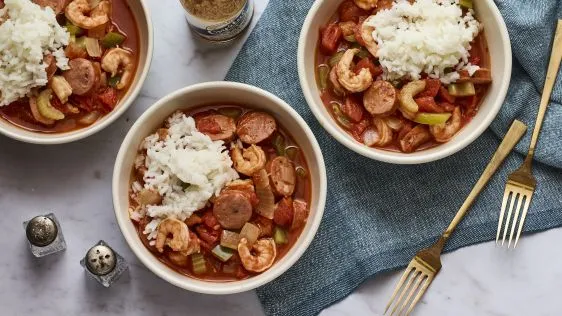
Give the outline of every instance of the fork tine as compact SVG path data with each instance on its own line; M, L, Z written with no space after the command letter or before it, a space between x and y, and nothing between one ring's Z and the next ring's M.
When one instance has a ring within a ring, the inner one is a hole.
M406 316L410 315L410 314L420 299L422 297L432 281L432 279L429 275L425 280L423 284L415 297L409 307L406 313Z
M497 232L496 239L496 244L498 244L502 226L504 217L505 211L507 204L508 198L509 200L510 191L506 187L504 194L501 209L500 216L499 216Z
M521 217L519 224L518 231L515 240L514 244L514 248L516 248L520 235L522 231L523 226L526 218L527 213L532 197L532 192L531 195L526 195L525 198L526 198L525 203Z
M514 232L519 220L519 215L521 207L522 202L524 198L523 192L518 195L516 210L515 208L515 213L512 222L511 229L509 237L508 247L509 249L514 235ZM510 229L507 226L506 229Z
M406 293L407 292L411 290L411 285L413 282L421 272L418 271L414 268L413 268L407 283L404 286L398 298L395 302L394 308L392 310L390 316L395 315L395 311L396 312L398 307L402 301L402 299Z
M402 314L404 310L410 301L413 295L417 292L418 288L423 280L425 279L426 275L420 272L419 274L415 276L416 280L410 291L410 292L406 298L403 302L398 314L398 315Z
M502 245L503 247L506 238L507 232L508 231L511 217L514 206L517 193L512 191L512 196L510 202L509 210L507 216L505 225L503 231Z
M401 278L397 284L391 297L387 305L383 314L386 314L393 302L395 297L397 294L399 290L403 286L406 279L411 273L413 270L413 268L410 264L406 269Z

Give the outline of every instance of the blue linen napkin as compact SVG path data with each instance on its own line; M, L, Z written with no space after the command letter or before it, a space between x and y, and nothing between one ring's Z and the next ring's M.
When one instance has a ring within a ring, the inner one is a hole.
M311 246L293 267L273 282L258 289L257 293L267 315L312 315L347 296L365 280L379 273L406 266L416 251L433 243L451 220L485 167L514 118L518 118L529 126L529 132L516 148L518 154L512 154L481 195L446 247L446 251L495 238L499 210L507 175L519 166L527 149L538 108L557 19L562 17L562 7L557 0L530 1L526 0L495 0L508 26L513 48L514 66L509 93L501 111L489 130L467 148L451 157L433 163L415 166L398 166L370 160L352 152L332 138L319 124L309 109L300 89L296 60L298 36L305 17L313 0L293 1L271 0L267 9L234 63L226 79L256 85L279 96L295 108L311 127L322 148L328 172L328 198L323 221ZM562 225L562 106L562 78L558 79L537 149L534 171L538 184L525 225L526 232L538 231Z

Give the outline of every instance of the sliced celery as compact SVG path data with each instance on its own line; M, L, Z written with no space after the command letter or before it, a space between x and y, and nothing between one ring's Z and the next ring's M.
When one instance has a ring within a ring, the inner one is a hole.
M474 84L471 82L464 82L462 83L454 83L449 85L448 87L448 91L450 95L459 97L472 96L476 95Z
M471 0L460 0L459 3L460 6L468 9L472 9L473 7L473 1Z
M228 261L233 255L234 253L231 249L224 247L220 246L222 245L217 245L212 251L213 255L221 261L224 262Z
M199 253L196 253L191 255L192 267L194 275L195 274L201 274L207 272L206 261L203 255Z
M273 236L275 243L279 245L288 243L287 232L281 228L277 226L275 226Z
M344 51L341 51L336 53L328 60L328 64L331 66L329 67L334 67L341 59L344 53Z
M281 134L277 134L273 140L273 146L275 149L277 153L277 155L281 156L284 155L285 144L285 140L283 136Z
M121 79L121 76L117 75L117 76L112 77L108 79L108 85L112 87L116 87L119 83Z
M360 58L365 58L371 56L371 55L368 50L361 46L359 52L355 55Z
M240 238L246 238L249 246L253 245L257 240L259 237L260 231L259 227L255 225L250 223L246 223L242 228L240 232Z
M353 43L356 42L356 38L354 34L349 35L345 36L344 35L344 39L349 42Z
M328 85L328 79L330 70L329 66L325 64L322 64L318 66L318 78L319 86L322 91L326 89Z
M341 110L341 105L339 102L333 101L331 102L333 113L338 123L347 129L349 129L353 126L349 120Z
M296 146L287 146L285 149L285 154L289 159L293 160L297 157L299 150L300 149Z
M230 107L223 107L225 108L221 108L217 111L221 114L235 119L239 117L242 113L242 111L240 108Z
M450 117L451 117L451 113L433 113L417 112L416 117L415 116L414 121L421 124L432 125L436 125L441 124L447 122Z
M70 35L77 36L81 35L83 32L83 30L79 27L75 25L68 21L67 22L65 26L66 30L68 31Z
M119 33L115 32L110 32L105 35L101 41L101 43L105 48L109 48L114 47L123 43L125 39L125 36Z
M300 166L299 166L295 168L295 171L298 176L302 178L305 178L307 175L307 171L304 167Z

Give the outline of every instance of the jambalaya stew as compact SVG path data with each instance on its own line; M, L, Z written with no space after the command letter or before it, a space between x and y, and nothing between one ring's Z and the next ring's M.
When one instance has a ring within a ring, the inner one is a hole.
M45 34L29 34L28 45L36 44L40 50L52 40L56 44L48 46L36 65L31 65L36 56L21 54L19 70L8 65L2 65L3 72L21 80L11 79L10 84L0 88L0 117L15 125L35 132L52 133L61 133L87 127L114 109L127 91L134 78L138 60L138 38L136 22L126 0L34 0L32 4L13 0L6 0L5 8L8 19L3 23L13 23L16 28L26 23L26 19L33 15L37 17L36 23L37 27L50 27L43 31L54 39L40 37ZM4 0L0 0L0 7L4 7Z
M186 112L177 112L167 119L163 126L144 140L139 150L132 176L130 196L130 216L137 227L139 236L145 245L159 260L178 272L191 277L211 281L233 281L249 278L268 269L289 251L300 235L308 217L311 185L307 165L299 147L274 117L267 113L231 105L225 106L209 106Z
M477 21L472 10L472 1L435 0L400 1L372 0L345 0L339 7L338 11L320 31L320 38L317 51L317 81L323 102L338 124L359 142L371 147L408 153L429 148L448 141L475 116L491 81L490 60L482 25Z

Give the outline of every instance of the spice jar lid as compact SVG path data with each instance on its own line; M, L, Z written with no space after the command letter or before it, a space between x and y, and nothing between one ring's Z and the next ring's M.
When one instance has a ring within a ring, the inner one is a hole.
M116 256L114 252L110 247L103 245L97 245L89 249L86 255L86 265L89 271L96 275L100 276L105 275L111 272L115 268L116 264Z
M26 235L30 243L38 247L44 247L50 245L56 238L58 233L58 229L56 224L51 218L44 216L36 216L29 221L26 227Z

